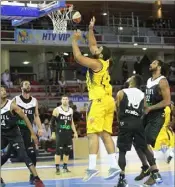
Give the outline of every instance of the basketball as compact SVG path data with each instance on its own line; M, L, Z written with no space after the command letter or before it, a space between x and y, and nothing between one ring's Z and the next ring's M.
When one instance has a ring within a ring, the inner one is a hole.
M82 22L81 21L81 16L80 12L76 11L77 12L73 13L72 18L73 22L78 23Z

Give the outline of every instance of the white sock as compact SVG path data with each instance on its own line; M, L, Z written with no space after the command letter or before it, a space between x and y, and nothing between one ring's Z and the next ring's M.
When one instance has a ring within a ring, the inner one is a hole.
M97 155L95 154L90 154L89 157L89 169L92 170L96 169L96 165Z
M116 153L111 153L113 154L108 154L109 164L111 168L118 168L117 160L116 157Z
M167 151L167 156L169 156L174 157L174 153L172 148L169 148Z

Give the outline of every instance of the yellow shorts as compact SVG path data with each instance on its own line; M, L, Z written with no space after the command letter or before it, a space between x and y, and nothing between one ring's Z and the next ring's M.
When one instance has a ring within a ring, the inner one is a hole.
M172 148L173 148L175 143L174 138L175 138L174 136L174 132L169 129L167 128L169 127L162 127L162 128L156 140L156 144L155 145L154 150L159 150L163 147L161 146L166 146Z
M106 131L110 133L112 133L112 127L114 114L115 106L115 102L113 97L108 95L102 98L103 99L92 100L87 113L87 134L94 133L96 133Z

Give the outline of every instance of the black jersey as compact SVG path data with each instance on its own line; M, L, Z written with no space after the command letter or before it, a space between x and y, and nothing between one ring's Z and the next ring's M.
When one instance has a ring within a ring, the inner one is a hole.
M160 80L165 79L165 77L163 76L159 76L161 77L156 78L158 79L152 80L152 78L149 78L147 82L146 90L145 94L146 100L148 106L154 105L162 101L162 99L163 99L161 94L160 93L160 89L159 84ZM162 112L164 111L164 108L160 109L159 109L153 112L159 111ZM153 111L149 112L152 113L152 112Z
M119 120L126 120L142 118L140 117L143 115L144 103L144 93L140 90L136 88L130 88L126 89L123 89L124 95L122 101L120 103L118 114Z
M59 132L72 132L72 126L73 112L72 108L70 108L69 106L68 111L64 111L62 107L63 106L58 106L60 107L57 107L54 111L56 118L56 131Z
M19 96L17 96L13 99L15 99L16 103L23 111L28 118L31 123L32 125L33 123L35 114L35 110L37 102L36 98L32 97L28 98L30 99L26 99L21 95ZM18 124L20 128L24 128L28 129L26 125L24 120L20 119L17 121L17 125Z
M11 106L12 100L7 100L6 104L1 108L1 128L2 132L5 131L12 129L16 126L17 126L16 123L17 117L16 115L12 113L11 108Z

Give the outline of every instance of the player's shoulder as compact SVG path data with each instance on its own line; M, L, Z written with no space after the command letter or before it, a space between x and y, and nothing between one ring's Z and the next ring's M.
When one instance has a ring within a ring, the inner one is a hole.
M70 106L69 109L70 113L74 114L73 113L73 110Z
M34 97L32 96L31 95L31 99L36 102L37 102L37 98Z

